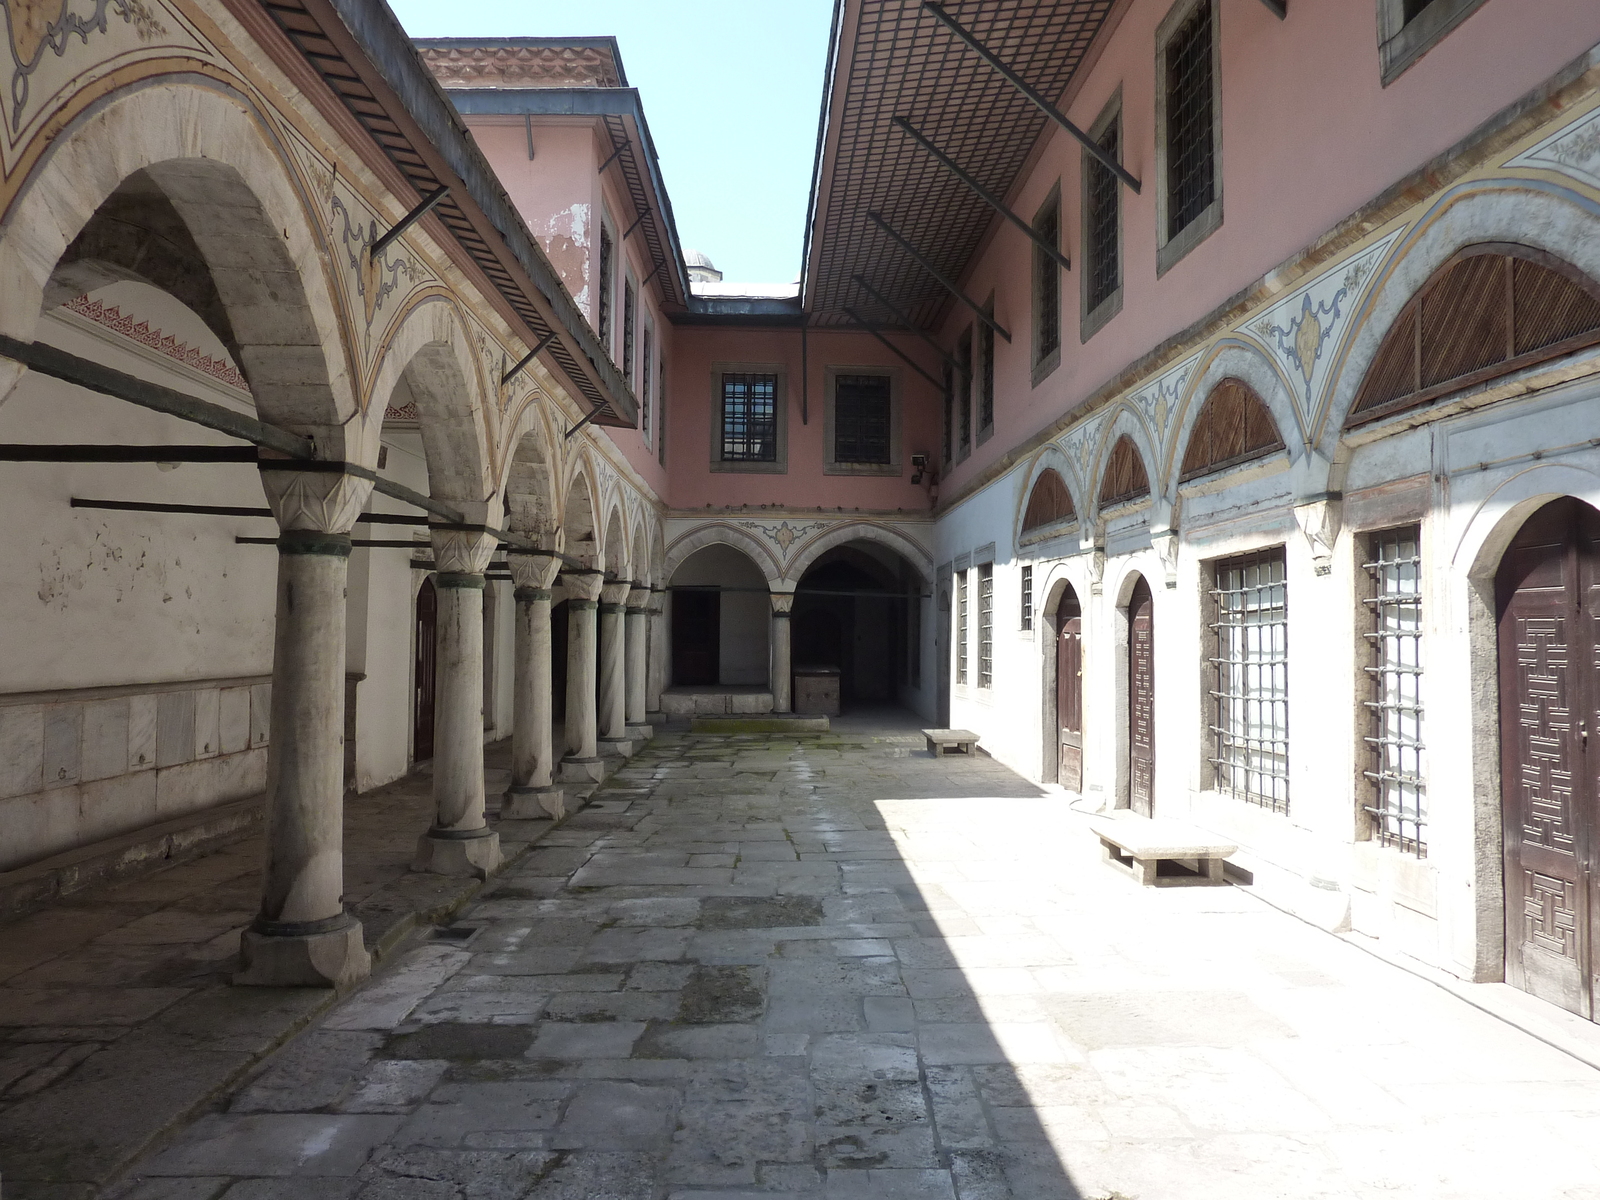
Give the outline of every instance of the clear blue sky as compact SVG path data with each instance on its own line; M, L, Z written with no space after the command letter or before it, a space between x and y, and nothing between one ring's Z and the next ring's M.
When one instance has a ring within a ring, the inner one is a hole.
M407 30L415 37L617 36L628 81L640 91L684 246L706 253L731 282L789 282L798 276L832 6L831 0L495 0L389 0Z

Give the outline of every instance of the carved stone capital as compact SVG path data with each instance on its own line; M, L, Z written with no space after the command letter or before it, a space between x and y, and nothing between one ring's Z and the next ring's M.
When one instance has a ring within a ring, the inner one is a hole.
M269 505L282 531L312 531L347 535L362 511L373 489L373 481L347 474L337 469L308 470L280 460L271 460L271 466L263 466L260 476Z
M788 615L792 610L795 597L793 592L770 592L769 597L771 605L771 610L774 615Z
M1298 525L1311 551L1315 575L1330 575L1335 547L1342 522L1342 496L1330 493L1296 504L1293 511Z
M1152 545L1158 556L1162 566L1167 588L1177 588L1177 567L1179 543L1178 531L1169 528L1153 530L1151 535Z
M0 404L4 403L11 391L27 370L24 364L8 357L0 356Z
M539 552L512 550L507 554L507 561L515 588L549 589L561 568L561 560L552 552Z
M1098 595L1102 592L1105 567L1106 563L1106 554L1103 545L1095 545L1088 555L1088 567L1091 594Z
M430 535L435 563L435 570L440 573L465 574L483 574L489 564L497 544L495 535L482 531L446 529L430 526Z
M601 602L608 605L622 605L626 602L629 593L633 586L631 581L621 581L607 582L602 584L600 595Z
M645 610L650 602L651 592L649 588L636 585L629 590L626 600L628 607L632 609Z
M559 578L568 600L579 600L593 602L599 599L604 581L603 572L596 570L567 570L560 573Z

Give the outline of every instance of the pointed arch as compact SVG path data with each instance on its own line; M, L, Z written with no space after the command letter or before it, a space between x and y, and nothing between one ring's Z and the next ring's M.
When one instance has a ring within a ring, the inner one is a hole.
M726 544L741 551L756 564L771 586L781 583L782 573L779 564L766 544L743 529L730 523L714 522L698 526L674 539L666 548L659 577L664 582L669 582L685 560L697 551L711 544Z
M1142 456L1132 437L1125 433L1117 437L1105 459L1096 506L1102 510L1121 504L1149 498L1152 492L1149 476Z
M597 501L589 465L583 456L579 456L569 466L569 472L562 500L561 523L564 552L590 568L600 565L599 533L596 528Z
M1247 386L1261 403L1292 459L1304 452L1305 435L1299 411L1289 385L1276 365L1254 343L1229 336L1222 339L1207 352L1192 374L1178 414L1174 434L1162 471L1164 477L1180 482L1194 430L1212 393L1225 380L1232 379Z
M641 513L635 515L631 539L632 578L642 586L649 586L652 581L652 565L648 535L646 531L647 516Z
M606 572L620 579L630 578L629 572L631 547L626 528L622 505L614 500L607 515L601 549Z
M814 562L827 551L851 541L862 540L875 542L892 550L915 568L923 585L930 583L933 577L933 561L925 548L905 535L885 525L869 522L848 522L830 527L797 548L786 569L787 587L792 590Z
M1051 443L1043 448L1030 465L1018 494L1013 524L1015 544L1043 541L1073 528L1082 512L1076 497L1082 492L1082 483L1072 461L1059 444ZM1058 483L1041 483L1047 474L1055 476ZM1046 509L1061 510L1059 516L1047 516ZM1041 487L1053 498L1053 503L1046 503ZM1056 490L1064 493L1064 502Z
M559 524L555 482L559 477L559 466L550 450L550 431L535 407L529 406L520 417L511 442L512 452L507 456L504 485L505 507L510 528L538 539L545 548L558 549Z
M1264 401L1249 384L1232 375L1218 381L1206 396L1190 429L1178 480L1184 482L1283 451L1285 443Z

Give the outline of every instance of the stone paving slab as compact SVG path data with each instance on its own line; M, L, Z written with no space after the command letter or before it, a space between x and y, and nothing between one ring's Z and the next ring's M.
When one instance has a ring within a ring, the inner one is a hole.
M1600 1198L1600 1071L1434 985L1255 901L1245 888L1144 890L1100 865L1087 819L988 760L929 759L910 718L840 718L828 734L716 737L668 730L597 793L592 811L553 833L458 918L476 931L462 943L422 945L323 1018L108 1193L108 1200L353 1200L514 1197L523 1200L1251 1200Z

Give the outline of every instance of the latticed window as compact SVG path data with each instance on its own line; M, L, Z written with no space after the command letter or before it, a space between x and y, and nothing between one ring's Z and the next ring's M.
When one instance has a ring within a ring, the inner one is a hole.
M1032 630L1034 618L1033 609L1033 569L1031 565L1022 565L1021 570L1020 626L1023 631Z
M1075 519L1075 510L1069 490L1059 473L1048 468L1041 472L1032 489L1024 515L1022 529L1024 533L1050 525Z
M1084 158L1085 180L1085 269L1087 273L1086 310L1092 311L1111 297L1120 285L1119 226L1120 184L1115 174L1097 158L1086 154ZM1113 118L1096 143L1114 160L1120 159L1120 121Z
M1041 363L1060 349L1060 269L1058 263L1039 246L1034 245L1034 269L1035 291L1034 321L1035 363ZM1041 239L1051 246L1059 246L1060 224L1060 197L1053 197L1034 219L1034 229Z
M956 663L956 682L963 685L967 683L968 673L967 641L968 621L968 572L963 570L956 573L955 651Z
M956 382L959 429L959 448L963 456L970 450L972 439L972 422L971 399L973 376L972 350L974 345L970 326L958 340L956 348Z
M1284 444L1266 405L1248 385L1237 379L1227 377L1214 387L1204 403L1192 429L1181 468L1180 480L1185 481L1284 450Z
M654 376L652 359L653 351L653 329L647 324L643 332L640 369L641 389L641 433L646 445L650 442L652 423L652 397Z
M992 621L993 599L993 564L985 564L978 569L978 687L989 688L992 683Z
M1284 549L1277 548L1218 561L1215 565L1214 688L1212 764L1216 789L1277 812L1288 812L1288 731L1286 582Z
M1151 495L1147 472L1137 449L1131 438L1125 434L1119 437L1109 455L1098 499L1102 508L1133 501Z
M598 293L598 332L602 343L608 343L611 330L612 304L612 294L614 275L614 249L609 229L602 224L600 237Z
M954 372L947 362L943 369L943 388L942 461L948 465L953 459L953 412L955 399L954 390Z
M1426 854L1427 807L1424 782L1422 617L1420 528L1413 526L1373 534L1370 541L1371 560L1365 565L1371 579L1371 592L1366 601L1372 612L1368 636L1373 651L1368 669L1372 684L1371 697L1365 702L1370 715L1367 738L1371 762L1365 774L1371 785L1370 802L1366 807L1375 839L1422 857Z
M657 368L658 392L657 450L659 463L665 466L666 450L666 408L667 390L666 379L667 373L664 355Z
M624 378L631 388L634 384L635 376L634 355L637 301L635 288L631 281L626 281L624 287L622 345L622 362Z
M1164 49L1166 128L1167 239L1173 239L1207 209L1215 197L1213 46L1212 0L1200 0L1169 38Z
M837 375L835 387L834 430L834 460L840 463L886 464L890 462L891 380L885 375Z
M777 376L772 374L726 373L722 375L722 460L734 462L777 462L776 409Z
M979 394L979 433L992 429L994 421L995 385L995 334L993 328L985 324L978 329L981 364Z

